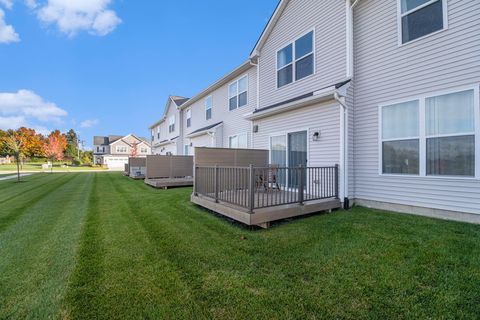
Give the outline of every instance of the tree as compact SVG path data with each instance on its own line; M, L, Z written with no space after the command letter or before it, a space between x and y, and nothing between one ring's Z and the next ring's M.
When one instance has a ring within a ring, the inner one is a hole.
M25 145L24 138L17 131L9 130L8 134L2 138L3 147L7 153L14 155L16 161L17 167L17 181L20 182L20 159L22 155L24 146Z
M72 129L70 129L66 134L67 147L66 148L65 155L70 158L75 159L79 157L79 148L78 141L79 139L77 133Z
M47 158L49 158L52 162L52 167L51 169L53 173L53 164L55 160L60 161L58 160L63 160L65 150L67 146L67 142L65 136L61 134L59 130L54 130L48 137L44 146L44 152Z
M85 165L92 165L93 163L93 151L82 151L81 154L81 163Z
M130 156L133 157L137 157L138 155L138 143L133 143Z
M22 127L17 130L17 134L22 137L24 144L23 156L28 157L44 157L44 138L42 134L37 134L35 130L23 127Z

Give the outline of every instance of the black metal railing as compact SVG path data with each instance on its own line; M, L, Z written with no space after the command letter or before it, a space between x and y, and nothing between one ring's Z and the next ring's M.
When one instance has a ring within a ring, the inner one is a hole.
M302 204L309 201L333 198L338 198L339 180L339 166L335 165L330 167L278 167L274 166L264 167L222 167L218 166L210 167L195 167L194 193L211 199L216 202L223 202L246 208L251 212L256 209L295 203Z

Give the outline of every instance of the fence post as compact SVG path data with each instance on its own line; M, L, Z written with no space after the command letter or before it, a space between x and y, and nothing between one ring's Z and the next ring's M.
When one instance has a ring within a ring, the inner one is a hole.
M219 177L218 172L219 170L218 165L215 165L214 172L214 186L215 198L215 202L218 203L219 187L218 183Z
M300 165L298 170L300 175L299 179L299 204L302 205L304 204L304 183L305 185L304 176L304 171L305 169L303 165Z
M335 166L335 187L334 185L335 191L335 198L338 199L339 199L339 166L337 163Z
M198 172L198 167L196 166L194 166L194 195L197 196L198 196L198 178L197 180Z
M249 181L249 212L252 214L254 210L255 192L255 174L254 169L252 164L250 164L249 167L249 172L250 176Z

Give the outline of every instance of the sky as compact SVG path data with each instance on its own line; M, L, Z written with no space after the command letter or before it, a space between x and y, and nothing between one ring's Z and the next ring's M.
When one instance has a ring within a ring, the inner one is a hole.
M44 134L56 128L64 132L72 128L77 131L87 147L91 147L94 135L125 135L132 133L149 138L148 127L161 117L169 94L192 97L246 60L277 4L277 0L106 0L0 0L0 129L29 126Z

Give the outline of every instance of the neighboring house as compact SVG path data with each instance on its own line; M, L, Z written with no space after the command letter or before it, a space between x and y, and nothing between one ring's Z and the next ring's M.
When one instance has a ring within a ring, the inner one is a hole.
M187 102L188 98L170 95L164 108L164 113L161 119L150 127L151 137L152 153L159 155L183 155L183 136L184 132L183 125L183 112L180 108L183 104Z
M113 135L109 136L94 136L94 163L98 165L102 165L112 169L119 169L123 170L126 163L128 163L128 158L136 153L136 157L145 157L151 153L151 147L149 142L144 138L140 138L132 134L125 136L117 136Z
M252 148L252 131L250 121L245 119L244 115L253 111L256 106L257 95L256 90L256 67L247 61L194 97L181 106L184 116L183 126L184 130L184 155L192 155L195 147Z
M175 142L177 152L192 154L194 146L227 147L244 147L270 150L270 163L285 166L307 165L311 167L339 165L339 197L345 206L357 204L406 212L480 222L480 114L479 97L480 75L480 0L327 0L323 1L281 0L257 42L248 61L189 101L176 108L183 125ZM246 84L238 82L245 74L247 78L247 98L238 98ZM238 108L239 99L247 99L247 105Z
M4 157L0 157L0 165L11 164L12 162L12 157L8 156Z

